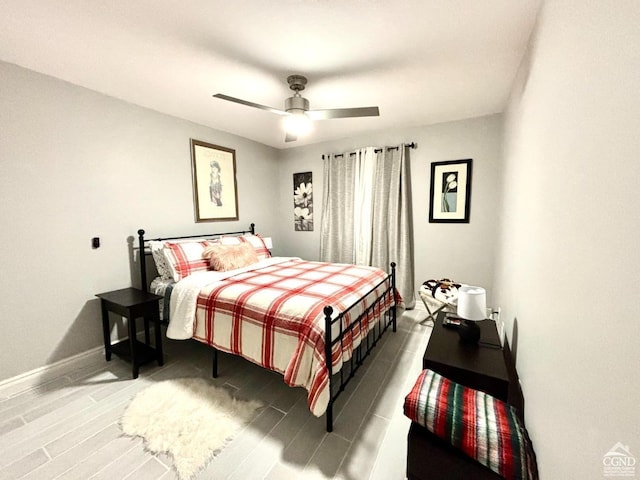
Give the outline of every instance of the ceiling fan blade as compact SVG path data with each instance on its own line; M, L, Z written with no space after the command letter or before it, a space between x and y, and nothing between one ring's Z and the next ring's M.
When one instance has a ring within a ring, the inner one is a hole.
M285 140L285 142L290 142L295 141L297 140L297 136L293 135L289 133L286 133Z
M268 111L275 113L279 115L289 115L286 111L267 106L262 105L252 102L244 100L226 95L218 93L213 95L213 97L248 106Z
M321 110L310 110L306 112L308 117L313 120L318 120L340 118L358 117L379 116L379 107L360 107L358 108L325 109Z

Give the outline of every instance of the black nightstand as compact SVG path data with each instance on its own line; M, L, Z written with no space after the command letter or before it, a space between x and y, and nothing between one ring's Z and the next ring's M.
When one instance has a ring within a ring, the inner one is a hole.
M119 290L97 294L101 301L101 306L106 360L110 361L112 352L123 358L131 360L133 378L137 378L140 365L157 359L159 367L163 365L163 358L159 309L159 300L163 297L134 288L127 288ZM127 318L129 339L112 345L110 341L109 311ZM145 344L136 339L136 325L135 320L139 317L144 317ZM149 324L150 320L154 322L155 338L155 348L150 345L150 331Z
M524 412L524 399L520 388L516 370L507 339L501 348L498 333L494 320L478 321L481 331L480 344L472 345L460 342L457 329L444 327L442 323L446 312L440 311L437 315L427 347L423 357L423 368L432 370L455 382L474 389L483 391L514 406L522 420ZM473 460L459 450L418 424L412 422L408 435L407 468L407 479L412 480L437 479L448 479L500 480L501 476Z
M480 344L467 344L460 342L456 328L448 328L443 326L444 312L439 312L434 325L423 359L423 368L430 369L455 382L477 390L483 391L498 399L508 402L510 390L516 387L512 382L517 383L517 378L512 378L508 360L500 343L495 321L485 320L477 322L481 330Z

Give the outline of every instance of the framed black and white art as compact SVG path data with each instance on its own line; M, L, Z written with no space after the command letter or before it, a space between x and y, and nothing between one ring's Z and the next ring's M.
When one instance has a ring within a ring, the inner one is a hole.
M472 159L431 162L430 204L429 211L429 223L469 223L471 190L472 166Z
M196 222L202 222L238 220L238 200L236 174L235 150L191 139L192 155L192 168L195 214Z
M313 231L313 199L312 172L306 172L302 173L293 173L294 204L294 231Z

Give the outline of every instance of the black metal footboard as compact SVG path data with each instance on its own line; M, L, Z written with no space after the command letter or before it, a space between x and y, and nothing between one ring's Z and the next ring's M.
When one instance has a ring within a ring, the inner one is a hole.
M324 307L325 321L325 358L328 371L330 397L326 413L326 428L327 432L333 431L333 404L357 370L389 326L392 325L392 331L396 332L396 293L395 270L396 264L392 262L390 274L362 298L365 298L377 289L381 284L391 280L387 289L355 319L351 319L348 325L343 325L343 318L357 303L332 320L333 307L329 306ZM383 318L376 322L365 338L361 339L360 345L354 349L351 358L347 363L350 367L349 372L345 373L345 364L334 377L332 369L332 352L334 345L338 344L342 353L345 335L350 333L356 327L360 328L363 321L373 309L391 300L391 308L383 314ZM336 323L339 327L339 333L336 338L332 338L333 327Z

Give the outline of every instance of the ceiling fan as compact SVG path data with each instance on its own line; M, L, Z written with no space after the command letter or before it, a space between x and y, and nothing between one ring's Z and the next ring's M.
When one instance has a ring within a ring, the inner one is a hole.
M293 96L286 99L284 109L282 110L233 97L220 93L213 95L213 97L252 107L269 111L285 117L286 142L295 141L299 135L306 133L310 128L310 120L317 120L356 117L379 116L379 107L373 107L343 108L333 109L309 110L309 101L300 95L300 91L305 89L307 82L307 78L301 75L290 75L287 79L290 89L295 92Z

